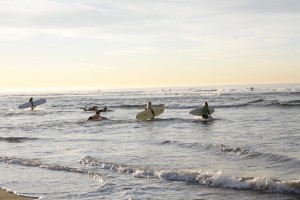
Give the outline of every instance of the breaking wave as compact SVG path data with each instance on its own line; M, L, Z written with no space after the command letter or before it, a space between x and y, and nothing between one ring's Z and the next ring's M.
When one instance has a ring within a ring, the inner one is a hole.
M156 179L160 179L170 181L180 181L185 182L191 184L196 184L203 185L211 187L220 188L240 189L247 190L254 190L268 192L291 194L300 194L300 179L294 180L282 180L274 179L266 177L236 177L228 175L223 174L222 171L214 172L210 170L208 171L194 171L190 172L186 171L156 170L148 169L142 167L125 165L126 164L121 164L105 162L96 159L90 156L88 156L80 160L81 163L92 167L95 166L122 174L127 174L137 178Z
M103 178L101 174L97 173L84 169L79 168L75 168L64 166L57 164L49 164L41 162L36 160L24 159L13 157L9 157L3 156L5 157L0 157L0 162L9 164L22 165L20 166L36 167L51 170L61 171L77 173L90 175L91 176L97 180L103 182Z

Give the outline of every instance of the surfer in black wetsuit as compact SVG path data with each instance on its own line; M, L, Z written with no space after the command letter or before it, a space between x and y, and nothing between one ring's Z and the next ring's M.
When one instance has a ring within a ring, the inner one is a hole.
M201 110L202 108L202 118L207 119L210 117L211 117L211 115L209 109L208 104L206 101L205 103L202 107Z
M33 100L32 96L29 100L29 101L31 104L31 110L34 110L35 107L37 107L33 105Z
M106 105L104 108L99 111L103 112L107 112L108 111Z
M101 118L100 113L100 111L97 111L95 115L89 117L87 121L94 120L99 120Z
M100 113L100 111L97 111L96 114L90 117L89 117L87 121L94 120L99 120L101 118Z
M83 108L81 108L85 111L96 111L99 109L97 108L99 107L95 106L88 108L86 106Z
M97 110L95 115L89 117L87 121L93 120L91 121L96 120L108 119L109 118L103 117L101 116L100 113L102 111L98 110Z
M95 106L88 108L86 106L81 108L85 111L97 111L104 112L111 111L107 109L107 107L106 105L103 109L99 109L97 108L99 107Z
M154 119L155 115L153 110L152 107L151 102L147 102L145 109L146 110L151 110L151 111L153 115L152 119Z

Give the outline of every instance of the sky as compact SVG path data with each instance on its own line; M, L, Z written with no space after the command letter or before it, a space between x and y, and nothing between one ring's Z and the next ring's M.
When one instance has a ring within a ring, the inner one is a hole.
M93 88L97 89L112 88L166 87L219 85L296 83L300 83L300 0L294 0L111 0L0 0L0 90L40 88Z

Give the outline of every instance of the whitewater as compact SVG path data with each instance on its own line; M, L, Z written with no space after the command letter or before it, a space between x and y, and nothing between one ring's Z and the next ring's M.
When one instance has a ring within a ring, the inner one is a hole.
M278 199L300 199L300 84L283 84L281 85L254 85L252 91L250 86L223 86L201 87L98 90L21 92L0 92L0 111L1 115L0 128L0 187L14 191L19 194L37 197L41 199L79 199L83 200L106 199ZM147 101L151 101L154 106L166 106L163 114L150 121L139 121L134 117L143 110ZM191 110L202 106L205 101L215 109L212 121L204 122L188 114ZM95 112L85 112L82 108L86 106L106 107L112 111L100 113L109 120L93 121L86 121ZM17 108L28 101L31 96L34 100L44 98L48 101L34 110Z

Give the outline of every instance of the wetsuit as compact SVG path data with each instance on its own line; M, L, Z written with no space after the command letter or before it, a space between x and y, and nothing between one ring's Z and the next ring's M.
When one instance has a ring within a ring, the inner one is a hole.
M207 119L208 119L210 115L209 108L206 106L204 106L200 109L202 109L202 118Z

